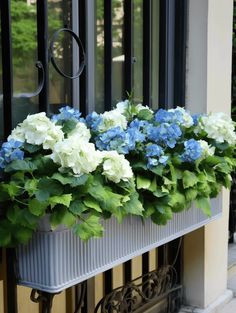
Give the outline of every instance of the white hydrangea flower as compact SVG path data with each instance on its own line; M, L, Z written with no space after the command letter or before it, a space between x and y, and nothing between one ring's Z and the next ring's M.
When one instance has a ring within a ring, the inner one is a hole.
M39 145L43 145L43 149L53 149L55 143L63 139L64 138L64 134L60 126L55 125L51 120L47 117L45 112L41 112L41 113L30 115L18 126L13 130L11 135L8 138L8 140L12 139L21 141L25 141L30 144Z
M200 117L200 127L207 133L207 137L215 140L220 143L226 142L231 145L234 145L236 142L236 134L234 130L235 129L234 124L230 117L226 114L222 112L217 112L219 113L212 113L208 115Z
M12 139L16 141L25 142L25 137L23 129L19 126L18 126L12 130L11 135L8 136L7 140L10 141Z
M138 114L140 111L146 109L144 110L149 110L152 114L153 112L153 111L150 107L146 106L148 105L144 106L140 103L141 104L137 104L135 108L136 108Z
M68 138L73 137L73 136L77 138L77 140L80 140L88 142L90 140L91 136L91 135L90 131L84 123L80 122L78 122L75 128L68 134Z
M126 100L118 102L116 105L116 110L120 112L122 114L124 114L128 108L129 104L129 100L126 99Z
M98 129L101 132L105 131L111 128L119 126L120 127L123 129L126 129L127 125L127 121L125 116L122 114L121 114L119 110L115 109L114 110L108 111L101 114L102 120L103 121L99 124Z
M110 180L118 184L121 180L126 181L133 177L133 174L129 161L125 159L124 155L121 155L116 152L118 151L106 151L102 152L104 158L103 167L103 172L102 174Z
M70 168L74 173L78 175L87 174L96 170L97 166L102 162L103 158L102 153L96 150L94 144L84 141L80 141L75 135L57 143L54 147L53 153L50 156L53 161L61 166L61 171L64 168Z
M176 111L181 112L183 119L183 123L180 124L186 128L191 128L189 127L193 126L194 122L192 117L185 109L181 107L178 107L174 109L170 109L167 111L175 113Z
M204 140L198 140L199 143L202 149L202 155L201 157L202 159L207 157L209 156L213 156L215 152L215 147L211 146Z

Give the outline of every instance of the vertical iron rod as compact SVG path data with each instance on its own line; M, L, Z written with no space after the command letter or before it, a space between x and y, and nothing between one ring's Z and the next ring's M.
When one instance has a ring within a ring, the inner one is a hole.
M12 107L13 85L13 77L12 54L11 31L11 14L10 0L0 1L1 21L1 36L2 58L2 74L3 80L2 78L3 88L3 106L4 128L4 134L5 140L10 133L12 128Z
M4 128L4 134L5 140L10 133L12 128L12 108L13 86L13 77L12 54L11 29L11 11L10 0L0 1L1 23L1 37L2 57L3 97L3 106ZM8 312L13 313L17 313L17 299L16 282L14 269L15 255L15 249L7 249L6 254L7 262L6 266L7 278L7 308Z
M84 47L86 47L86 4L85 0L80 0L79 3L79 36ZM80 110L84 115L87 113L86 102L86 70L84 70L81 75L79 79L80 81Z
M151 0L143 0L143 101L144 105L152 106L151 105Z
M187 0L176 0L175 17L175 60L174 93L174 98L175 96L174 102L175 106L185 106L185 89L186 85L185 81L186 73L186 51L187 29Z
M132 19L132 0L124 0L124 53L125 57L124 66L124 97L127 98L127 92L131 94L132 88Z
M111 109L112 99L112 0L104 0L104 61L105 59L104 66L104 80L105 106L105 110L109 110Z
M159 76L159 106L163 108L170 108L174 106L174 69L175 65L174 60L175 36L175 0L160 0L160 39L160 43Z
M48 63L49 60L48 55L48 15L47 0L38 0L37 3L37 30L38 52L38 58L42 63L44 69L45 77L44 85L42 90L40 94L39 95L39 111L44 111L48 112L49 108L49 86Z

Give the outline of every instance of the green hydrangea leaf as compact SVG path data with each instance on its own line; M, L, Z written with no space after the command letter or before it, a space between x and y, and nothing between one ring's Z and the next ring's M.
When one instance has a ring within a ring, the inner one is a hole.
M89 208L91 208L98 212L102 212L102 210L100 206L96 200L91 197L87 198L82 202L86 205L84 206L87 206Z
M98 217L94 215L90 215L87 219L82 222L78 224L74 225L73 229L75 234L81 238L82 240L86 241L93 237L102 237L103 235L104 228L103 227L99 222L99 217Z
M183 177L182 178L183 182L183 186L185 189L191 187L192 187L198 183L198 178L194 173L187 170L186 169L183 173Z
M72 176L71 176L64 174L64 175L60 173L55 173L51 178L56 180L60 182L63 185L70 185L71 187L75 187L83 185L88 181L89 176L85 174L78 177Z
M37 152L42 149L42 146L34 145L26 143L24 143L24 150L30 153L31 154Z
M210 201L209 197L203 197L201 198L197 198L195 201L195 203L196 207L202 210L204 214L206 214L209 218L211 215L211 210Z
M169 220L171 219L173 215L172 211L170 207L166 206L162 205L164 206L156 206L156 210L154 214L151 215L151 218L154 223L160 225L166 225L168 221Z
M90 184L87 191L92 197L98 201L102 209L109 212L114 213L118 208L122 206L122 200L123 196L119 194L112 192L110 188L102 185L102 184L99 180L95 180L92 184Z
M150 179L140 175L137 175L136 181L137 187L137 189L149 189L151 185L152 181Z
M35 179L28 179L25 183L24 187L27 192L28 192L29 196L32 196L37 190L38 181Z
M76 217L70 212L69 212L67 208L61 205L57 207L57 210L53 211L53 212L50 217L50 220L52 228L55 229L59 224L63 224L67 226L67 227L71 227L76 221Z
M78 122L78 121L74 119L69 119L71 120L67 120L63 122L63 125L62 130L65 134L69 134L72 130L74 130Z
M42 216L45 212L48 206L48 202L46 201L41 202L39 201L35 198L36 199L31 199L29 202L29 210L33 215L38 216Z
M185 189L185 196L187 201L191 201L195 200L198 194L198 190L195 188L188 188L190 189Z
M14 230L13 234L14 238L18 241L17 242L25 244L30 240L32 236L33 230L25 227L17 226Z
M48 193L49 193L50 196L58 196L63 194L63 187L60 182L54 180L50 178L43 178L39 180L38 185L38 190L41 191Z
M71 202L69 209L69 211L78 216L82 215L81 214L89 209L87 206L85 206L83 202L79 200L75 200Z
M138 193L135 192L129 196L130 198L130 200L124 203L123 206L124 210L129 214L138 215L142 215L144 210L142 203L140 202Z
M137 115L138 119L143 120L145 120L150 121L153 117L153 113L148 109L143 109L139 111Z
M173 212L178 212L182 211L185 207L186 203L186 199L184 195L182 193L178 192L171 194L170 197L169 206L172 208Z
M10 230L6 227L3 227L0 223L0 247L6 247L10 245L11 241L11 234Z
M63 205L68 208L70 205L72 198L72 194L62 194L64 195L50 197L48 200L48 202L51 206L51 208L55 207L58 203L59 204Z
M5 171L5 172L20 171L29 172L33 172L37 168L34 163L30 161L25 159L26 160L15 160L11 162L11 163L6 166Z

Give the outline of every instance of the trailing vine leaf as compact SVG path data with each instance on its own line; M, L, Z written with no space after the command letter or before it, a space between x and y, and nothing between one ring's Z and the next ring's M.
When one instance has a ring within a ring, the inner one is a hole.
M83 202L86 207L91 208L98 212L102 212L102 210L100 206L96 200L94 198L90 197L86 197L86 198Z

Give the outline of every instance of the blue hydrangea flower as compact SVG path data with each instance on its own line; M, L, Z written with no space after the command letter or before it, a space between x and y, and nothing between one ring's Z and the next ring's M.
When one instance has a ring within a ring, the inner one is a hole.
M150 170L153 167L158 166L156 165L161 164L166 165L166 164L168 160L168 156L165 156L162 147L159 146L155 144L151 144L146 147L146 151L145 158L147 158L147 166Z
M172 111L168 111L163 109L160 109L156 112L155 117L155 121L159 123L174 123L181 124L183 121L183 115L181 111L176 110Z
M95 112L91 112L93 113L88 114L86 118L86 123L88 127L92 130L96 132L98 131L98 127L102 121L102 117L98 114Z
M163 153L163 149L159 146L155 144L150 144L152 145L148 145L146 148L146 157L158 157L162 155Z
M3 143L1 148L0 151L0 168L4 169L6 165L12 161L15 160L20 159L18 160L23 160L24 156L24 152L21 150L19 149L22 147L23 143L19 141L14 141L16 140L12 139L7 142Z
M181 156L181 160L185 162L193 162L200 158L202 154L202 148L199 142L194 139L191 139L184 142L184 152Z
M182 133L181 129L178 125L173 123L173 124L164 123L158 126L151 126L147 129L147 133L148 139L157 143L166 145L167 146L171 148L174 148L178 139L181 137Z
M130 151L135 150L137 142L138 143L143 143L145 141L146 137L144 133L139 129L141 128L133 127L130 125L126 132L128 138L129 144L129 149Z
M103 133L99 135L95 138L95 142L96 146L100 151L104 150L108 151L115 150L119 153L123 154L127 154L129 151L130 143L130 139L127 135L125 131L121 129L122 128L118 126L110 129Z
M197 126L198 125L199 119L201 115L202 114L196 114L192 115L193 122L194 124L192 125Z
M139 130L145 130L148 126L152 125L148 122L143 120L140 120L136 118L137 119L135 119L130 123L129 127L131 128L135 128Z
M79 120L81 115L81 113L80 111L69 106L67 106L60 108L59 111L61 113L53 115L51 119L55 122L68 120L73 119Z

